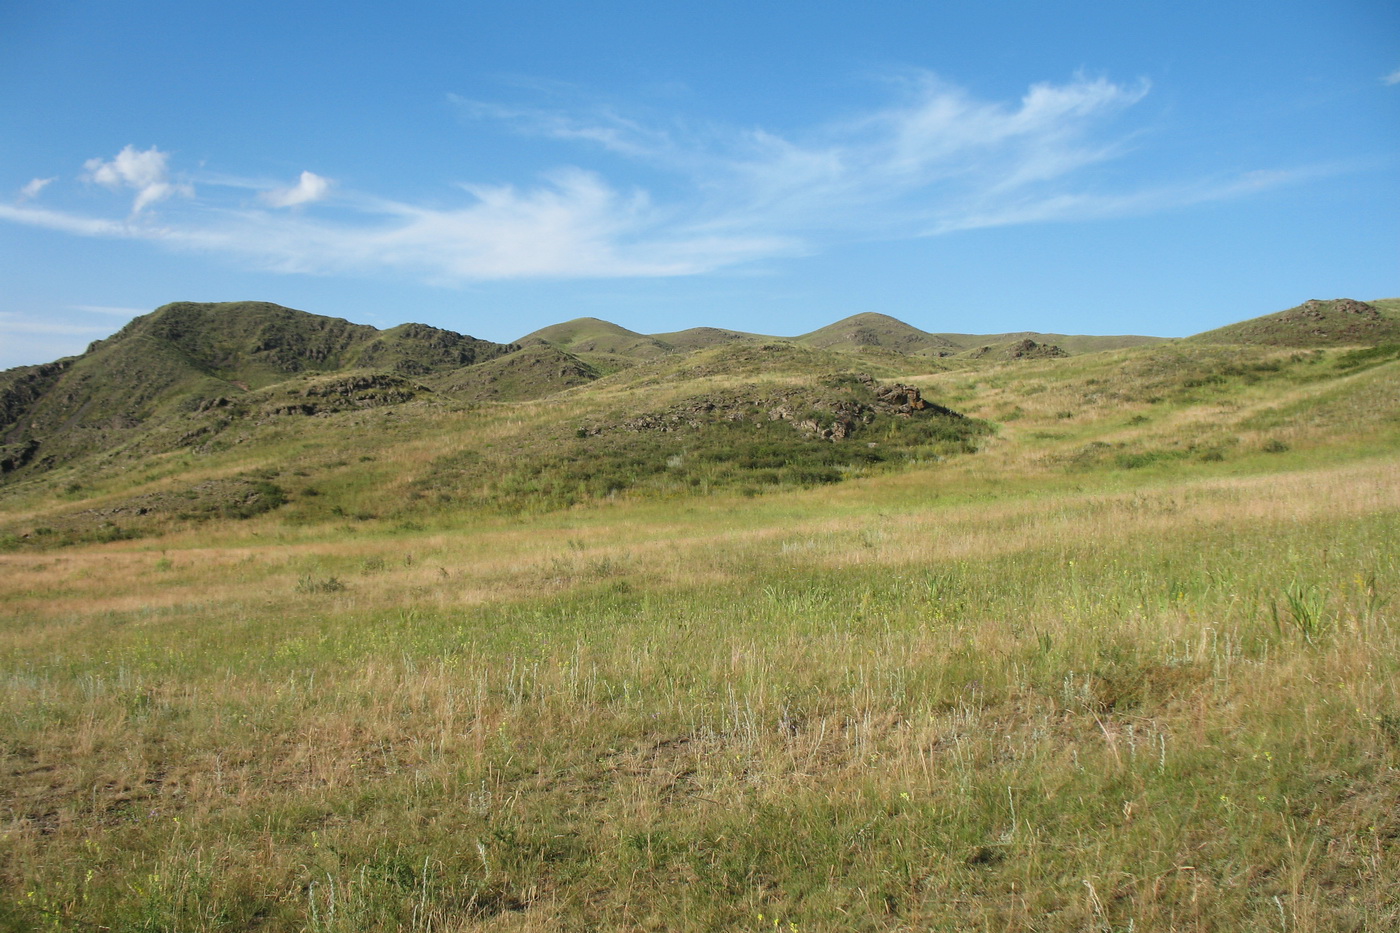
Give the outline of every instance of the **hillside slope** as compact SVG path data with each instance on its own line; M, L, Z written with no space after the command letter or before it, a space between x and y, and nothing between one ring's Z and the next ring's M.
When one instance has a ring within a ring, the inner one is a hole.
M539 398L596 380L600 374L596 368L572 354L548 344L541 343L528 346L479 364L441 373L424 381L437 391L458 399L484 401L519 401Z
M1400 301L1389 298L1370 303L1346 298L1329 300L1312 299L1298 306L1195 335L1187 339L1199 343L1242 344L1288 347L1342 346L1369 346L1400 341Z
M852 316L794 339L797 343L822 349L859 350L875 347L910 355L933 356L952 354L961 348L945 338L929 334L888 315L868 312Z
M0 374L0 461L6 473L30 465L51 466L122 444L157 423L186 416L221 399L235 398L303 373L336 373L369 368L397 375L421 375L459 368L509 353L510 347L419 324L406 324L387 331L263 302L192 303L179 301L135 319L111 337L94 343L80 356L37 367L25 367Z
M572 320L537 330L518 339L516 343L526 346L542 342L577 355L581 354L638 359L652 358L672 351L673 347L663 341L597 318L587 317Z
M0 373L0 475L39 472L95 454L126 450L129 458L168 452L186 445L207 445L246 419L404 404L433 396L465 403L521 401L542 398L633 369L649 386L725 375L770 376L799 359L808 379L840 372L868 372L883 378L938 368L1053 359L1093 352L1160 345L1161 338L1068 336L1033 332L994 335L930 334L887 315L865 312L789 340L707 326L648 336L597 318L580 318L535 331L514 344L498 344L413 322L385 330L263 302L176 303L140 317L77 357ZM1400 300L1361 301L1319 301L1198 335L1192 343L1291 347L1382 344L1400 341ZM930 360L954 357L960 361L934 366ZM601 394L622 382L602 380ZM334 377L324 386L305 377Z
M703 326L670 333L663 333L651 335L655 339L677 350L684 351L692 351L738 343L771 342L773 338L751 333L713 327Z
M1029 340L1039 345L1057 347L1070 355L1125 349L1130 347L1149 346L1170 342L1171 338L1131 335L1107 336L1073 335L1024 331L1011 333L984 335L953 333L935 334L968 352L990 355L986 350L997 351L1005 350Z

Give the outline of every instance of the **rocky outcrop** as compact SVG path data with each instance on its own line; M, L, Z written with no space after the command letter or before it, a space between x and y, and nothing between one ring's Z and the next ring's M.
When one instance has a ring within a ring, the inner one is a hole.
M860 374L853 377L839 377L834 383L851 387L845 392L814 390L810 393L764 394L756 391L690 398L663 410L627 418L615 426L623 430L668 432L720 422L787 422L804 435L831 441L846 440L880 416L909 417L917 413L962 419L962 414L924 399L918 387L902 384L881 385L870 375ZM582 435L600 435L608 429L597 425L579 429Z
M398 376L385 373L360 373L346 376L315 384L306 388L302 394L309 398L337 399L360 407L407 402L429 389Z
M1068 357L1068 353L1057 345L1049 344L1042 344L1028 338L1011 346L1006 352L1007 357L1011 359L1042 359Z
M26 424L27 416L37 402L56 385L59 379L72 365L74 357L42 365L16 368L0 374L0 437L8 437L12 428L21 434Z
M1343 336L1352 332L1352 328L1365 328L1374 326L1384 319L1379 309L1365 302L1344 298L1329 301L1312 299L1284 314L1286 321L1307 329L1308 336L1321 340Z
M1057 345L1040 343L1030 338L1026 338L1017 342L1004 345L986 345L968 355L975 359L985 359L999 356L1009 360L1038 359L1047 359L1067 357L1069 353Z
M0 447L0 474L12 472L21 468L32 461L39 448L39 443L32 438L21 443Z
M1331 301L1324 301L1313 299L1306 301L1291 313L1296 317L1313 320L1322 320L1328 317L1328 310L1369 320L1380 320L1382 315L1379 309L1365 302L1344 298Z
M432 391L426 387L394 374L393 373L356 373L317 381L291 394L290 398L280 393L273 396L261 411L268 416L293 415L314 415L406 403ZM212 399L208 405L210 409L218 407L227 399Z

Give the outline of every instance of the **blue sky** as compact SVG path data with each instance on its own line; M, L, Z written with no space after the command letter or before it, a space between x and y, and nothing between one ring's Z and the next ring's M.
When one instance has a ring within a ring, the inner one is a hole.
M574 316L599 316L647 333L707 325L793 336L861 311L885 312L929 331L1188 334L1318 298L1400 296L1400 7L1389 0L1283 0L1273 4L1176 2L583 3L190 3L53 1L0 7L0 368L57 359L168 301L258 299L383 327L416 320L503 342Z

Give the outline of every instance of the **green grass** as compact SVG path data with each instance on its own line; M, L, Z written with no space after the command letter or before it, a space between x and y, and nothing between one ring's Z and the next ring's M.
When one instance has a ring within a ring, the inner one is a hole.
M756 380L751 347L645 364L538 402L467 407L437 398L242 426L226 447L132 464L121 457L5 488L6 527L16 530L215 480L274 484L287 501L257 515L157 516L138 539L58 545L22 540L0 555L0 929L245 930L1386 930L1400 924L1400 558L1400 436L1393 401L1400 363L1381 354L1159 347L904 376L996 430L881 416L850 443L805 440L785 421L718 422L678 431L616 430L621 420L668 413L696 398L835 391L802 351Z
M13 778L6 862L16 923L33 922L37 905L68 921L166 928L474 928L516 913L518 923L560 927L755 928L759 914L808 929L1019 927L1254 928L1277 921L1332 928L1394 920L1394 745L1385 726L1397 712L1394 628L1385 581L1396 579L1393 515L1297 515L1244 523L1218 509L1253 505L1249 491L1205 486L1134 494L978 495L971 506L923 509L891 491L883 509L772 501L744 520L779 536L739 533L719 552L700 543L734 519L702 511L670 533L686 559L658 567L643 542L664 514L628 510L632 534L613 547L604 516L515 538L507 525L476 533L536 557L537 593L520 577L494 601L442 606L473 572L450 539L408 541L412 562L383 540L374 572L337 578L335 549L308 564L274 547L258 553L257 565L199 566L199 554L150 561L150 574L185 574L184 600L166 609L19 615L7 670L7 763ZM974 557L919 542L949 525L986 536ZM228 597L200 600L191 587L250 574ZM1168 547L1130 530L1164 524L1187 531ZM413 576L381 605L356 606L396 576ZM1311 622L1284 622L1297 598Z

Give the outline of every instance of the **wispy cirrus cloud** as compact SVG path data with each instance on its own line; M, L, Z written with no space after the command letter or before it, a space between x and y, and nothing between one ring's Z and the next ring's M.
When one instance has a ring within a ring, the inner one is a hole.
M363 198L359 203L361 223L334 221L308 214L283 219L255 209L227 210L197 230L151 232L152 237L180 237L185 246L255 256L263 266L281 271L328 274L355 273L374 268L404 272L435 283L524 278L577 277L651 277L689 274L723 266L757 255L776 255L793 248L776 237L757 235L718 237L710 234L664 230L656 219L658 212L643 192L619 193L595 173L566 168L550 174L528 189L509 185L460 185L469 202L458 208L426 207L382 199Z
M1035 83L1018 100L985 100L923 71L894 77L887 104L818 126L789 131L638 117L605 106L514 106L452 98L463 118L475 129L499 127L519 136L561 142L577 150L578 163L604 152L613 177L573 164L517 184L459 183L456 203L414 204L336 185L327 177L305 170L292 185L250 181L233 176L200 175L200 197L189 182L173 179L166 152L125 147L113 160L88 159L81 178L116 191L136 192L125 218L98 217L37 203L47 184L0 210L0 219L88 236L145 239L173 248L229 255L278 271L321 274L405 274L437 284L517 278L678 276L707 272L747 262L819 251L845 239L928 237L982 227L1088 219L1167 210L1186 204L1241 196L1298 180L1298 173L1168 181L1115 190L1106 189L1097 168L1131 156L1141 139L1122 118L1148 96L1150 85L1079 76L1065 83ZM628 163L647 167L650 188L629 180ZM171 217L156 206L178 195L185 201Z
M119 221L82 215L67 211L26 205L22 203L11 205L0 203L0 218L32 226L83 236L121 238L142 238L141 233L143 228L127 221Z

